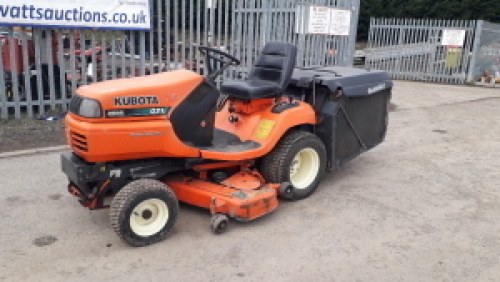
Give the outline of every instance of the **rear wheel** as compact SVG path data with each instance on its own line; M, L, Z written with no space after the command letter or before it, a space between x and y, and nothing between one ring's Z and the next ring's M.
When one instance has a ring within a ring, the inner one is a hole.
M311 133L303 131L292 131L284 137L272 151L262 159L260 170L265 179L269 182L274 183L282 183L289 182L293 187L293 192L283 189L287 193L280 196L284 199L295 200L306 198L314 192L318 186L325 172L326 166L326 150L324 145L320 139Z
M149 179L142 179L131 182L120 190L112 201L110 215L111 223L116 233L124 240L128 243L134 246L143 246L155 243L161 241L169 234L175 223L179 212L179 208L177 198L170 188L160 181Z

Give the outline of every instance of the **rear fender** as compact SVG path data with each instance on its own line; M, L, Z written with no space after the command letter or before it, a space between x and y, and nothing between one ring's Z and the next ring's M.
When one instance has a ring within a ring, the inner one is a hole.
M266 111L261 117L259 122L255 128L251 139L261 144L262 144L262 155L269 153L276 145L279 141L290 129L305 126L309 127L314 126L317 122L315 111L309 104L301 102L300 101L299 106L288 109L278 114L272 113L272 111Z
M216 120L216 127L223 130L238 136L242 140L248 140L253 141L259 144L258 148L249 150L230 152L202 150L202 157L208 159L233 161L234 160L246 160L259 158L270 152L274 148L278 142L290 129L305 125L310 126L316 125L317 121L316 115L314 110L309 104L302 102L298 102L297 106L285 110L279 113L273 113L274 106L270 104L267 109L249 114L237 114L228 112L227 107L218 113ZM236 115L238 122L231 122L229 118L231 115Z

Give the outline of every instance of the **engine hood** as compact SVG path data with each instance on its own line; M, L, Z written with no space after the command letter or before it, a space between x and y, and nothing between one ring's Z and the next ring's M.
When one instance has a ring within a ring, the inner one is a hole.
M113 110L122 110L142 108L161 107L174 107L179 103L205 79L197 73L187 70L176 70L147 76L106 81L80 87L76 92L78 95L99 101L104 111Z

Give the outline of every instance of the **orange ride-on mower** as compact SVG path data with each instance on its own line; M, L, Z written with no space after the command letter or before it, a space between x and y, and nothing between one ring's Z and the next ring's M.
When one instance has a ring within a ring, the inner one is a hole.
M247 80L224 82L219 91L215 85L215 79L230 66L240 63L236 58L215 48L199 46L199 50L205 54L208 73L205 78L192 71L180 70L142 77L102 82L78 88L70 103L70 111L66 118L67 138L73 152L62 153L62 168L69 180L68 191L78 197L82 205L91 209L110 208L110 219L113 228L122 239L134 246L144 246L163 240L173 228L179 212L178 201L209 209L212 215L211 228L214 233L223 233L228 225L228 217L241 221L250 221L273 211L279 204L278 197L285 200L298 200L308 197L316 190L324 173L337 167L383 141L387 126L387 106L390 99L392 83L387 74L383 72L334 67L317 67L294 69L296 58L296 47L288 43L272 42L265 45ZM109 207L105 204L108 197L113 197Z

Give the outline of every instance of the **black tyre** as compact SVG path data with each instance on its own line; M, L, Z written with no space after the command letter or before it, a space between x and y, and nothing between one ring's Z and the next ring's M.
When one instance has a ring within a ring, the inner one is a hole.
M289 182L293 187L293 193L281 198L288 200L299 200L307 197L315 191L326 171L326 150L324 145L318 137L311 133L303 131L292 131L281 139L275 148L267 155L262 158L260 167L260 171L267 181L273 183L280 183Z
M134 246L146 246L163 240L171 231L176 221L179 211L179 206L177 198L171 189L166 185L160 181L149 179L139 179L128 184L119 191L111 203L110 216L111 225L120 238Z

